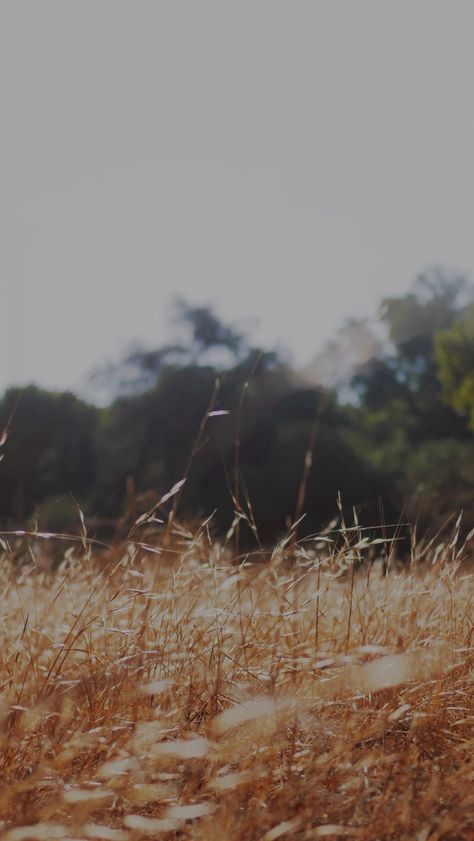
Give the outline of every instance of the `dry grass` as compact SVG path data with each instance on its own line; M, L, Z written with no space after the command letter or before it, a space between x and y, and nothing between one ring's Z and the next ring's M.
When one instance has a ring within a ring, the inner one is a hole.
M40 549L33 543L30 564L18 570L7 546L2 569L0 680L1 684L1 748L0 839L195 839L206 841L334 838L450 840L474 839L474 659L473 576L461 570L453 547L439 550L436 559L384 577L377 563L351 575L351 564L365 545L311 556L301 550L290 570L280 549L267 564L235 565L207 541L188 539L174 560L130 545L104 559L84 548L74 550L54 573L36 560Z

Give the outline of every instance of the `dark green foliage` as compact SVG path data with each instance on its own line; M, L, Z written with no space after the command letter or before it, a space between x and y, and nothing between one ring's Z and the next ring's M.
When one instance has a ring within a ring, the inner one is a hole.
M464 317L457 319L449 329L439 332L436 338L436 353L440 378L443 388L443 394L447 402L455 411L468 418L471 429L474 432L474 304L465 312Z
M375 360L355 377L354 383L360 397L360 407L354 415L353 426L358 432L359 439L355 446L363 451L372 464L391 479L392 495L405 505L411 522L418 520L422 527L441 527L440 518L464 507L466 528L474 524L474 513L468 495L474 495L473 439L465 416L460 416L455 400L445 400L455 356L453 347L458 340L458 324L466 324L460 317L469 311L469 301L472 293L466 281L457 275L445 276L437 270L419 277L412 292L400 298L388 299L383 306L383 314L393 346L384 358ZM463 361L465 378L472 376L467 352Z
M4 448L4 459L0 465L0 493L2 518L20 523L34 512L35 506L48 497L71 492L79 499L88 498L98 478L99 441L98 434L98 411L68 393L51 393L32 386L22 389L9 389L0 404L0 429L8 428L8 436Z
M311 432L318 424L313 459L308 478L300 536L319 530L337 514L336 499L341 495L345 520L352 521L352 505L356 508L361 525L379 526L382 520L395 524L400 516L436 530L451 513L464 507L466 526L474 525L471 500L474 495L473 309L469 309L469 288L462 278L431 272L419 278L410 294L384 301L382 315L389 339L386 350L357 371L351 384L358 401L343 406L336 393L306 386L277 354L251 347L238 330L222 324L209 308L177 305L188 334L183 341L151 350L136 349L119 366L105 372L119 395L106 410L89 406L70 394L52 394L33 387L8 390L0 404L0 427L9 429L0 470L0 514L3 523L23 524L26 518L38 517L42 527L62 528L74 514L76 498L92 523L103 523L122 516L130 526L133 516L153 504L190 470L179 503L179 515L185 519L213 517L213 528L224 535L233 520L235 503L251 524L242 522L242 547L258 538L266 544L285 531L293 521ZM195 443L218 377L219 385L214 410L228 412L206 418L197 450Z

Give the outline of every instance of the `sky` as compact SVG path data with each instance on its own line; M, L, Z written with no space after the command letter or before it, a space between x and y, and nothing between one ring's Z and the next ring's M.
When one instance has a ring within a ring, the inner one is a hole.
M153 348L172 338L171 306L177 294L193 304L213 306L223 320L245 324L254 343L287 348L303 367L349 318L373 317L383 296L404 294L418 273L433 264L471 272L474 266L474 112L472 106L474 9L471 0L237 0L1 0L0 19L0 389L33 381L47 388L83 390L91 369L121 357L134 341Z

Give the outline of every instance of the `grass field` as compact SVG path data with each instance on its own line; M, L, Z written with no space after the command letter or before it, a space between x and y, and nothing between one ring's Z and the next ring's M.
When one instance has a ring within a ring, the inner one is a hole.
M69 549L59 567L48 564L49 541L5 536L2 572L0 675L1 695L0 840L32 839L200 839L204 841L340 838L466 841L474 838L474 626L472 573L461 565L463 551L447 544L429 551L415 550L412 564L402 572L358 563L368 547L356 536L337 549L330 543L304 543L291 566L281 545L267 562L233 563L203 531L198 537L177 537L173 553L155 554L130 543L107 553L94 550L86 543Z

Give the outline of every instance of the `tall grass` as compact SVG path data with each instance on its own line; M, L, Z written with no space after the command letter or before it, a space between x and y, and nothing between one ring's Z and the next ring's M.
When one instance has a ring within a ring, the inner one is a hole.
M173 541L164 554L145 550L151 539L106 552L93 551L85 539L53 570L42 541L17 536L3 541L1 614L0 685L1 750L0 840L17 841L24 839L199 839L203 841L336 838L437 840L474 838L474 630L472 573L460 566L464 554L451 543L413 557L410 568L383 576L381 566L362 562L368 545L356 532L337 546L329 538L298 544L294 567L285 560L285 543L279 545L268 562L235 561L203 530L195 536L175 527Z

